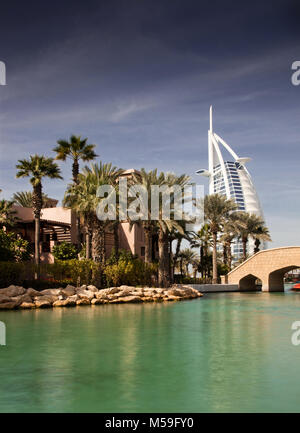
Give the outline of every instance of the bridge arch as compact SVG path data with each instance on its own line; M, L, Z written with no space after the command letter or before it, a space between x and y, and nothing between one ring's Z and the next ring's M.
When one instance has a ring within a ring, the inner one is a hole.
M300 268L300 265L292 265L278 269L275 270L269 273L269 279L268 281L269 291L284 291L284 275L288 272L294 269Z
M257 290L256 281L260 278L252 274L249 274L240 279L239 283L239 287L241 291L255 291Z
M293 269L300 268L300 246L292 246L288 247L283 247L265 250L259 252L250 257L231 271L223 280L231 284L238 284L241 290L255 290L255 278L260 279L262 283L262 291L283 291L284 287L283 280L284 274Z

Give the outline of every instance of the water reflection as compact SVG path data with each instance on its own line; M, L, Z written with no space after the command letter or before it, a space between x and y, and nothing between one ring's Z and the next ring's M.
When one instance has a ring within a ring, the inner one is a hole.
M298 361L300 352L290 344L290 328L292 321L299 320L299 294L273 293L230 294L210 294L198 300L167 304L101 305L91 307L65 308L1 313L0 319L6 323L8 345L4 350L0 349L0 411L96 411L104 412L149 411L255 411L298 410L296 400L299 396Z

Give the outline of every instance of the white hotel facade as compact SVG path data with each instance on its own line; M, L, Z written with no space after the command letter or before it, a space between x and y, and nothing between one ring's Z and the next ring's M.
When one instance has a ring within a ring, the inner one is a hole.
M263 217L263 213L258 196L252 181L250 174L245 165L252 158L244 157L239 157L226 142L213 131L212 112L212 107L210 107L210 128L208 132L208 169L200 169L195 173L205 176L209 178L209 194L214 194L216 193L225 195L229 199L233 199L238 206L238 210L243 211ZM233 255L238 259L242 254L242 247L241 242L233 242ZM232 158L230 160L224 159L221 149L226 149L229 154ZM248 248L250 254L253 252L254 242L250 240ZM261 248L267 247L262 243Z

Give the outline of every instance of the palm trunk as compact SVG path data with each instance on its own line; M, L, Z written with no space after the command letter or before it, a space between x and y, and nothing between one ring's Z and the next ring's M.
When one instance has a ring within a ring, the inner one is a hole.
M173 275L175 275L175 269L178 258L180 251L181 244L182 240L181 236L177 241L175 253L173 259Z
M91 235L89 230L87 230L86 235L86 259L90 259L90 251L91 247L90 243L91 239Z
M261 243L259 239L257 238L255 238L255 244L254 253L256 253L260 251L260 243Z
M73 180L74 184L78 184L79 180L78 181L79 171L79 163L77 159L74 159L72 167L72 172ZM76 235L77 243L77 249L78 253L80 251L81 239L81 228L80 219L78 215L76 217L77 229L76 227L77 233L77 237Z
M118 261L119 255L119 223L117 222L113 224L113 230L114 240L114 244L115 254Z
M232 258L231 247L231 243L229 240L227 243L227 254L228 260L227 260L229 271L231 270L232 264Z
M40 215L36 215L38 216L35 216L35 261L36 267L35 278L38 279L40 278Z
M98 262L104 264L105 262L105 235L104 224L102 221L98 220L96 216L95 215L93 227L92 242L92 259L96 262Z
M225 243L227 242L223 243L223 261L224 265L228 266L226 265L228 265L228 258L227 253L228 255L227 247L227 243Z
M145 248L145 263L151 263L152 261L152 233L151 228L147 225L149 224L145 224L144 227Z
M247 238L243 238L242 240L243 250L243 259L245 262L247 255L247 243L248 239Z
M36 267L35 278L38 279L40 278L40 218L42 206L42 186L40 182L38 184L34 185L33 190L33 199L32 197L33 205L33 209L35 220L35 261Z
M164 288L165 288L169 287L170 283L169 278L169 260L168 235L161 230L160 228L159 233L158 245L159 249L159 260L158 277L158 281L159 287Z
M217 284L218 282L217 262L217 233L215 232L214 231L212 235L213 237L213 250L212 255L213 273L212 284Z

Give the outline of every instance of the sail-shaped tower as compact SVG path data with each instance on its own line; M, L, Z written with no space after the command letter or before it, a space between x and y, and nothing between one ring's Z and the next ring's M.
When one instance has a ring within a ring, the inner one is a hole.
M236 203L239 210L255 214L263 218L263 213L257 193L254 186L249 172L246 167L246 163L252 158L244 157L239 157L225 141L213 131L212 112L212 105L210 108L210 127L208 133L208 169L200 169L195 173L209 177L209 194L214 194L216 193L225 195L229 199L233 199ZM237 259L240 257L242 252L242 246L240 242L235 242L233 246L233 252ZM224 148L231 157L224 159ZM249 253L253 248L253 242L249 242Z

